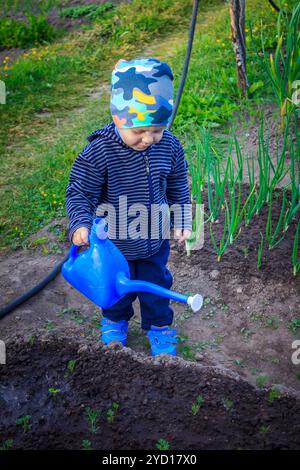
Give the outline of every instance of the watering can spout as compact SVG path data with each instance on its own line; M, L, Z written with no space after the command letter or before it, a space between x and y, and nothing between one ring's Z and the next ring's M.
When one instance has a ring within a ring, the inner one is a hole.
M189 296L175 292L152 283L146 281L136 280L131 280L122 272L117 273L116 285L116 289L120 296L123 296L131 292L145 292L158 295L159 296L164 297L181 302L186 303L191 307L194 312L198 311L202 306L203 302L203 298L199 293L194 296Z
M199 310L203 303L203 297L199 294L189 296L172 291L149 282L138 280L131 280L128 262L121 252L107 237L107 228L104 219L97 217L94 221L89 237L90 245L88 249L78 254L78 247L74 245L71 246L69 259L62 266L62 275L69 283L98 306L104 308L109 308L129 292L147 292L188 304L194 312Z

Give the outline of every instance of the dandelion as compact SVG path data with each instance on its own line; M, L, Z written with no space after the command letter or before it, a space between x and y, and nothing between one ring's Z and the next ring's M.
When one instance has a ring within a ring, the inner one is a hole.
M58 203L55 201L53 201L53 204L56 205Z
M9 56L7 56L6 55L5 60L9 60Z
M4 67L4 70L8 70L9 68L6 64Z

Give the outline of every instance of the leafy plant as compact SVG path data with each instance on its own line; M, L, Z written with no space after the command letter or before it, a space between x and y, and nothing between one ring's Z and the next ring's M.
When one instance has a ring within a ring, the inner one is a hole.
M31 417L30 415L26 415L17 419L16 422L17 425L21 425L23 428L24 432L26 432L30 429L31 425L30 424Z
M113 424L115 418L119 409L119 404L115 402L113 402L111 406L107 411L106 415L107 417L107 421L109 424Z
M295 318L290 321L290 326L289 328L291 332L295 335L297 335L298 331L300 328L300 319Z
M59 394L61 391L60 389L54 388L49 388L48 391L51 396L55 396Z
M0 18L0 47L6 48L17 47L28 47L46 41L50 41L54 39L57 33L52 26L43 15L34 16L29 13L26 17L29 24L29 27L23 21L10 18Z
M159 439L155 445L155 447L159 450L168 450L170 449L170 445L168 441L162 438L160 439Z
M68 371L71 373L73 373L75 369L77 361L78 360L69 360L67 367Z
M259 430L261 434L262 433L265 434L269 432L270 430L270 426L264 425L262 425Z
M93 19L100 17L106 12L114 8L114 4L110 2L106 2L100 5L93 4L64 8L61 11L59 16L64 17L78 18L84 16Z
M11 449L13 446L13 441L14 443L13 439L9 439L5 440L0 448L0 451L5 451Z
M231 411L234 405L234 402L232 400L225 398L223 400L223 404L224 408L228 411Z
M258 387L264 387L267 383L269 381L269 377L267 376L261 375L256 378L256 383Z
M196 402L192 404L191 410L193 415L196 415L199 411L201 406L204 404L205 400L203 396L202 395L198 395L196 399Z
M101 412L97 410L94 410L89 407L86 410L86 414L88 421L90 425L90 430L93 434L97 433L98 429L97 425Z
M261 39L263 54L261 62L269 78L280 108L282 130L289 118L292 108L293 83L300 77L300 59L299 55L300 41L299 25L300 15L300 3L294 8L291 16L279 14L279 18L277 24L277 29L278 41L275 53L270 53L269 58L266 51L262 32ZM281 22L286 17L285 26L285 31L282 31ZM284 36L287 37L284 44Z
M85 450L93 450L91 446L91 442L88 440L83 440L82 443L82 449Z
M273 387L269 392L268 397L268 401L271 403L273 403L273 401L280 398L281 397L281 393L277 388Z

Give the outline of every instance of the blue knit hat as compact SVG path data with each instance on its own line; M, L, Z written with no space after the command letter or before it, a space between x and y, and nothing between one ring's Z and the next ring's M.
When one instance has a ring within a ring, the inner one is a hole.
M110 108L113 120L118 128L131 128L149 126L167 126L171 118L173 106L173 75L169 65L154 58L142 58L129 61L121 60L117 62L112 73L111 96Z

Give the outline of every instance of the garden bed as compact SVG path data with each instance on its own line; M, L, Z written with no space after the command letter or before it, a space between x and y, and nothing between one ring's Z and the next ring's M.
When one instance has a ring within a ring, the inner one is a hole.
M50 339L42 338L33 342L24 342L20 339L7 345L7 366L1 366L0 405L0 443L15 449L80 449L88 447L94 449L154 449L163 438L164 446L173 449L300 449L299 398L293 395L257 389L227 370L188 363L179 358L148 358L127 348L100 346L71 341L64 337ZM76 362L74 368L67 367L71 360Z

